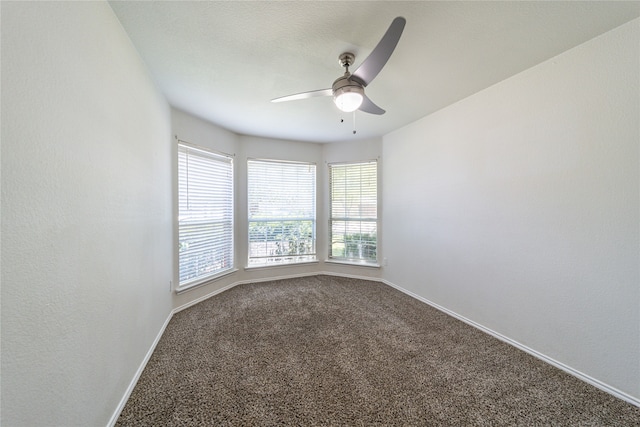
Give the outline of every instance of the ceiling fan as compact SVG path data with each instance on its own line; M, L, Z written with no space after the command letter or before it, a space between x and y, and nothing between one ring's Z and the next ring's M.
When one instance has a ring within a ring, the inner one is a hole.
M384 110L372 102L364 93L364 89L379 73L385 65L393 52L402 34L406 21L404 17L396 17L378 44L369 55L352 74L348 71L356 56L349 52L342 53L339 57L339 62L345 69L344 75L335 80L331 88L300 93L272 99L271 103L296 100L325 96L332 96L337 107L344 112L352 112L357 110L378 115L385 114Z

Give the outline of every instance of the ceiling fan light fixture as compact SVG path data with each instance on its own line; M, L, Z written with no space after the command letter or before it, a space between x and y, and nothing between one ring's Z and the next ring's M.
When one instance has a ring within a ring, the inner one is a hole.
M333 96L334 103L342 112L353 112L357 110L372 114L381 115L386 111L374 104L368 97L365 98L364 90L383 68L396 47L404 29L406 21L404 17L396 17L391 24L381 39L370 54L358 67L352 74L348 68L354 63L355 55L350 52L344 52L338 56L339 63L345 70L344 75L335 80L331 88L312 91L272 99L271 102L278 102L304 99L321 96Z
M364 97L364 92L363 88L357 85L350 85L337 88L334 92L334 102L339 109L344 112L352 112L358 109L362 104Z

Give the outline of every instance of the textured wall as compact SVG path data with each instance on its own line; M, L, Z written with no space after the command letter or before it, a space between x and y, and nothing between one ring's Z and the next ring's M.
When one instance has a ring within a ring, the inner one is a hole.
M640 92L638 88L640 21L635 20L384 137L383 156L385 253L389 263L384 278L629 395L640 399L640 268L638 263L640 242L639 141Z
M169 283L172 277L170 109L155 88L143 64L107 3L43 2L2 2L2 426L83 426L106 425L171 310Z

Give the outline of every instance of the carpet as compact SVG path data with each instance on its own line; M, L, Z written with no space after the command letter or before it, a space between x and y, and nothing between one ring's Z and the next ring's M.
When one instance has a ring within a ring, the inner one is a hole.
M237 286L176 314L167 327L116 424L120 426L528 426L536 425L623 426L640 425L640 409L608 394L485 333L379 282L328 276L317 276Z

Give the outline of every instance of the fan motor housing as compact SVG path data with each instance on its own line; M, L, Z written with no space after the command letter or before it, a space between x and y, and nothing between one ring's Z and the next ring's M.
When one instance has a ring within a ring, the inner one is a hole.
M340 95L346 93L356 93L363 97L364 97L364 89L362 85L357 82L350 80L348 76L344 76L339 78L333 83L332 87L334 103Z
M332 88L335 97L336 92L358 92L362 94L364 93L363 86L357 82L350 80L350 76L342 76L334 81Z

